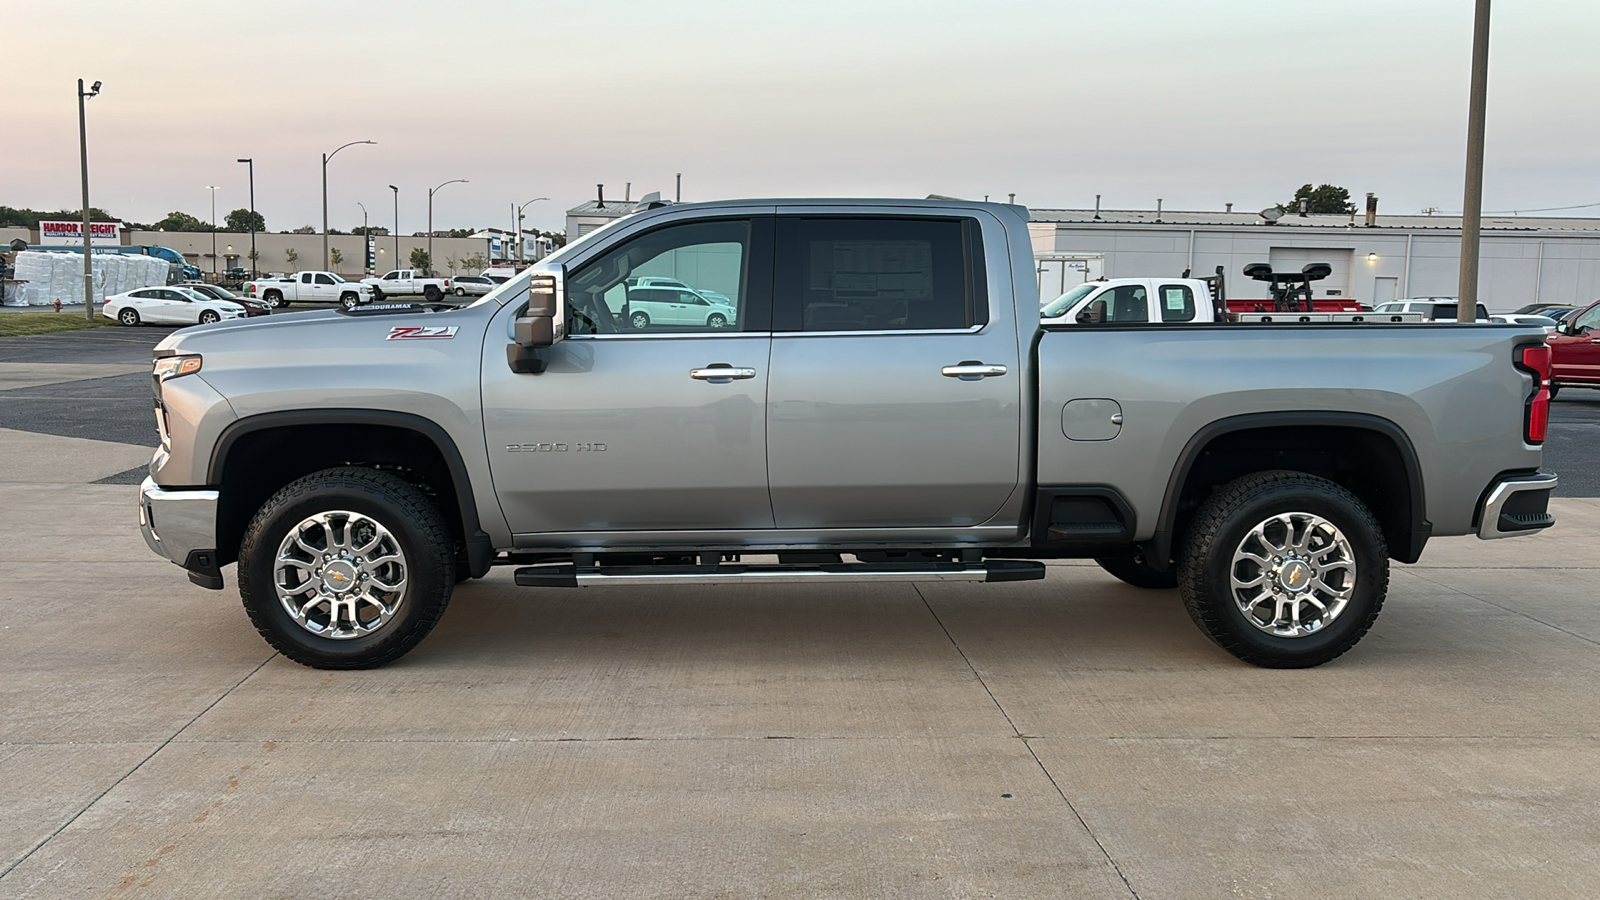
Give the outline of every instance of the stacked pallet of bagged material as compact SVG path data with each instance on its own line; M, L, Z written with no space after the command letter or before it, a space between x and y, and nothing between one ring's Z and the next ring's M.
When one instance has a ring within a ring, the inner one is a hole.
M9 285L6 292L5 303L10 306L24 306L31 305L34 293L39 290L41 276L47 264L44 258L46 254L36 251L21 251L15 257L12 277L21 283Z

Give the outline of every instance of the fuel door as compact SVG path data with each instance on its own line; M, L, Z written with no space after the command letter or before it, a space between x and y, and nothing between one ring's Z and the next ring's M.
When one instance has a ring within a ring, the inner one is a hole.
M1117 437L1122 426L1123 417L1120 405L1112 399L1092 398L1073 400L1064 405L1062 416L1062 429L1066 438L1076 441L1107 441Z

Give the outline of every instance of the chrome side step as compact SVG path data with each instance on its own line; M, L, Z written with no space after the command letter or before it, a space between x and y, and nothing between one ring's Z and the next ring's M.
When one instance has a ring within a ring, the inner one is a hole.
M747 565L738 563L709 566L670 565L578 567L572 563L518 568L514 573L516 585L531 587L571 587L608 585L715 584L797 584L827 582L1002 582L1044 579L1047 570L1041 561L994 560L978 563L868 563L805 565Z

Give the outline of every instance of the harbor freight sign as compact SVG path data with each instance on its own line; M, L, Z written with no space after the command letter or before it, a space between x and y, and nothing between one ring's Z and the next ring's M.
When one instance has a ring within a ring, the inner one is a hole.
M83 239L82 222L73 220L41 220L39 224L39 244L45 246L64 244L81 244ZM120 222L91 222L91 245L120 245Z

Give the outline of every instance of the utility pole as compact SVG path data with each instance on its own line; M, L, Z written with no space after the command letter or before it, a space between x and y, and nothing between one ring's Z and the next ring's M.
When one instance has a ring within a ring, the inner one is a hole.
M1471 71L1467 149L1459 275L1457 322L1474 322L1476 318L1479 272L1479 261L1489 34L1490 20L1490 0L1476 0Z
M435 192L452 183L467 183L467 179L453 179L430 189L428 193L428 234L427 239L428 275L432 276L434 261L432 251L433 227L432 213L433 209L433 196Z
M251 220L250 224L251 236L251 276L254 280L257 276L257 263L255 213L253 179L253 158L241 158L236 162L247 164L249 169L249 188Z
M211 244L214 282L218 280L216 237L216 191L221 189L217 186L205 186L211 195Z
M392 270L401 268L399 237L400 233L399 229L398 208L398 187L392 184L388 186L394 194L394 229L393 233L394 255L394 259L392 263Z
M322 230L323 240L321 266L331 271L331 263L329 257L327 182L326 174L328 162L341 150L357 144L375 145L375 141L366 140L350 142L337 148L332 152L322 154L322 210L323 226Z
M86 321L94 321L93 286L91 253L91 222L87 157L85 100L98 95L102 83L96 80L86 93L83 80L79 78L77 86L80 126L80 144L82 187L84 305Z

